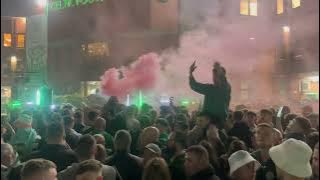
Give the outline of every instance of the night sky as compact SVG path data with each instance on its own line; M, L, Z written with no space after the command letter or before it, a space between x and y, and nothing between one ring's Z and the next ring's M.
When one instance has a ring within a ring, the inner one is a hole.
M30 16L36 13L36 0L1 0L1 16L18 16L16 17L23 16Z

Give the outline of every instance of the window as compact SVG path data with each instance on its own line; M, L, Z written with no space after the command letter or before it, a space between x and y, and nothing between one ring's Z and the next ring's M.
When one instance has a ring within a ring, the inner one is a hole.
M257 16L258 3L257 0L240 0L240 14L243 15Z
M301 6L301 0L292 0L292 8L296 8Z
M86 49L89 56L109 56L110 52L109 53L109 48L107 44L108 43L98 42L96 43L92 43L88 44L87 49ZM84 50L86 50L83 47L81 48Z
M243 15L249 15L249 0L241 0L240 3L240 14Z
M277 0L277 14L282 14L284 11L284 0Z
M16 37L16 47L19 48L24 48L25 46L25 35L22 34L18 34Z
M18 33L26 33L26 18L17 18L15 22L15 32Z
M6 47L11 47L12 45L12 35L11 34L7 34L7 33L3 35L3 46Z

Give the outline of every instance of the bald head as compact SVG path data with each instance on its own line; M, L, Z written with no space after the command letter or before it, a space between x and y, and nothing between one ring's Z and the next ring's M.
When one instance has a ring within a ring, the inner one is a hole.
M155 127L148 127L144 129L143 130L141 134L141 143L142 147L143 147L150 143L154 143L158 142L159 137L160 135L160 131Z
M106 120L103 118L100 117L96 119L94 123L95 130L96 129L102 131L104 131L106 127Z

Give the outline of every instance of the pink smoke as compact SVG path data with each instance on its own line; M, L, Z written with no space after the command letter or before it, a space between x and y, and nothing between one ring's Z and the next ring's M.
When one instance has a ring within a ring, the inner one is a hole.
M140 56L138 60L129 67L121 70L123 73L123 78L120 79L119 74L119 70L115 68L108 69L101 78L101 89L103 94L110 96L124 97L126 95L136 90L147 90L153 88L156 84L157 79L157 75L160 70L159 59L158 55L154 53L150 53Z

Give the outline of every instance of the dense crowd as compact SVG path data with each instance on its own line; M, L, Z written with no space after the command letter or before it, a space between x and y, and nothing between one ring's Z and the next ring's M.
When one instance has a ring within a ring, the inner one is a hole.
M134 105L126 106L118 102L117 97L111 97L103 107L99 108L93 107L77 108L68 103L52 109L21 110L10 116L1 115L1 179L18 180L151 180L270 180L319 180L319 115L314 113L312 108L308 107L301 108L301 112L292 112L288 106L283 106L277 110L267 106L256 112L244 106L238 106L233 109L228 109L230 98L230 87L225 80L218 88L219 81L212 85L206 85L196 82L192 74L196 67L194 63L190 70L190 85L193 90L205 95L204 110L189 112L186 107L180 107L173 104L169 106L161 106L159 110L146 103L139 107ZM218 73L225 74L225 69L214 71L216 78Z

